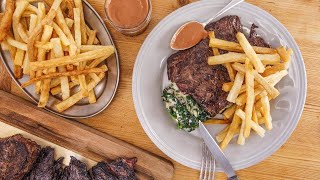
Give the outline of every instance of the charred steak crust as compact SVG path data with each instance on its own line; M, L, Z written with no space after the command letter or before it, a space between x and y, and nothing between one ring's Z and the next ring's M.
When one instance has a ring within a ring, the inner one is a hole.
M238 32L242 32L242 25L239 17L234 15L230 16L226 16L215 22L210 23L204 28L208 31L214 31L215 35L216 38L225 40L230 41L237 42L236 33Z
M54 167L55 163L54 156L54 149L50 147L44 147L46 148L42 148L37 159L35 164L33 168L23 179L26 180L53 180L54 175L55 171Z
M109 162L110 163L102 162L98 163L96 166L92 167L91 171L91 175L93 179L98 180L135 180L137 179L135 175L134 168L135 163L136 165L137 159L138 158L119 158L119 159Z
M88 173L87 169L86 164L76 159L75 157L71 156L71 160L70 161L69 166L65 167L63 176L59 179L64 180L91 180L91 179Z
M41 147L33 141L25 138L19 134L6 138L0 139L0 179L6 180L9 179L22 179L24 175L32 169L33 165L37 158Z

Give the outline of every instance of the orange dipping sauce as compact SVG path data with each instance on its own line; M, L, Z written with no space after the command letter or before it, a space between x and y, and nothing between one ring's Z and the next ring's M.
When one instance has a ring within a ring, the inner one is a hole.
M143 23L147 16L150 7L149 6L148 0L107 0L106 2L106 6L107 14L112 23L119 27L128 29L136 27Z
M190 22L183 26L179 30L175 35L175 38L171 46L174 49L178 49L176 50L190 48L198 43L203 39L204 39L208 36L208 32L204 29L203 25L197 22Z

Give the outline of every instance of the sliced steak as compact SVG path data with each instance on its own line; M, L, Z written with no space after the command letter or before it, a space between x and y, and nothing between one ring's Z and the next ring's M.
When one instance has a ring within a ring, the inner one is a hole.
M71 160L70 161L69 166L65 167L63 176L59 179L64 180L90 180L90 177L87 170L86 164L76 159L75 157L71 156Z
M54 149L50 147L48 147L41 149L41 150L35 164L33 168L23 179L26 180L52 180L53 178L54 168L53 170L54 162Z
M104 162L99 162L96 166L92 167L91 171L91 177L95 180L135 180L137 179L135 175L134 168L135 163L137 162L137 158L119 158L119 159L112 161L108 163Z
M54 162L54 165L53 170L54 168L53 176L53 180L60 180L63 176L63 165L62 163L64 158L62 157L59 158L59 159Z
M99 162L96 166L92 167L91 172L90 170L90 174L92 178L92 179L97 180L118 180L118 179L114 174L109 168L107 163L103 162Z
M114 174L120 179L118 180L135 180L137 179L135 175L134 168L135 163L137 162L137 158L120 158L118 159L113 161L109 163L108 162L108 167L113 173Z
M22 179L24 175L30 171L38 156L41 147L35 142L25 138L19 134L6 138L0 139L0 179L6 180L9 179Z

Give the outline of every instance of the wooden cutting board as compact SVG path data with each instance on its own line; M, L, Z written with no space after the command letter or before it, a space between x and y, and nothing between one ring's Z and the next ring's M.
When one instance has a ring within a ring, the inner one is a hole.
M45 111L26 101L16 96L0 90L0 121L23 131L42 138L54 144L70 150L84 157L88 158L90 162L95 161L110 160L115 159L118 157L137 157L138 161L136 167L137 175L142 179L172 179L173 177L174 169L172 163L160 157L106 134L91 128L80 123L62 118ZM8 136L13 135L8 132Z

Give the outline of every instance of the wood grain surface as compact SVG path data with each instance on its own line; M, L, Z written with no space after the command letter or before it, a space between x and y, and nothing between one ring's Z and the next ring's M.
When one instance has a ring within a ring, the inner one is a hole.
M284 1L272 0L248 0L246 1L261 8L268 12L278 19L290 32L298 44L303 55L307 71L308 85L308 92L306 104L300 121L296 129L287 142L278 151L268 158L258 164L238 172L240 179L264 179L268 180L273 179L319 179L320 175L320 77L319 73L320 67L320 62L319 58L320 50L320 0L288 0ZM118 49L120 57L121 71L119 88L113 101L107 109L96 117L80 121L82 123L114 136L149 151L164 157L170 159L159 150L151 141L144 132L137 117L134 109L131 90L132 88L132 76L133 68L136 56L144 40L149 33L157 24L160 20L179 7L192 2L192 0L152 0L153 10L152 19L150 24L145 33L135 37L128 37L117 32L106 22ZM174 161L175 171L174 179L197 179L199 175L198 171L186 167ZM104 16L103 0L88 0L103 18ZM12 84L11 88L13 93L21 96L26 97L16 85ZM218 173L217 179L226 179L222 173Z
M45 139L53 143L78 153L83 156L95 161L112 160L121 157L136 157L138 161L135 167L139 175L145 179L169 179L173 177L173 166L169 161L127 143L118 139L77 122L61 118L46 111L38 108L31 103L21 98L0 90L0 97L1 101L0 106L0 121L18 128L37 136Z

